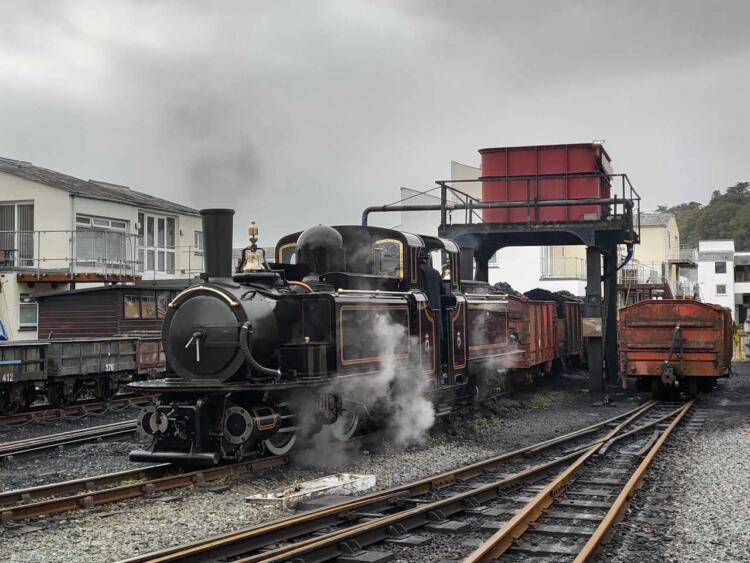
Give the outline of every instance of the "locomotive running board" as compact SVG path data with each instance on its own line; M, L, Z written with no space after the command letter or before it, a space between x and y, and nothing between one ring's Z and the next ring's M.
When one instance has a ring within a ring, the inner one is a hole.
M188 464L194 466L212 466L218 464L219 460L219 453L197 453L175 452L151 452L143 450L132 450L129 455L130 461L137 462L155 462L159 463L164 462L179 464Z

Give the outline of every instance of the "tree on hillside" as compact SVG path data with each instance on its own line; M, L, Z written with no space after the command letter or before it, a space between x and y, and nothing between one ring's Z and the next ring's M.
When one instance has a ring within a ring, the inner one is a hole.
M659 206L656 211L672 213L675 217L679 227L682 244L697 246L698 240L715 239L733 239L738 250L750 249L750 182L742 181L727 188L724 194L719 190L715 190L712 194L710 203L704 206L694 201L677 205L673 207Z

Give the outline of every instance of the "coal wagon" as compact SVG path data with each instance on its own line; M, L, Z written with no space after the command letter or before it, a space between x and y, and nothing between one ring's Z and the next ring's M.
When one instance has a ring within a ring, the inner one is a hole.
M696 395L699 391L708 392L714 387L718 378L727 377L731 374L732 344L732 322L730 310L713 304L704 303L694 300L645 300L620 310L619 327L619 358L621 374L628 378L636 378L638 386L643 389L651 389L657 394L686 388L691 395Z

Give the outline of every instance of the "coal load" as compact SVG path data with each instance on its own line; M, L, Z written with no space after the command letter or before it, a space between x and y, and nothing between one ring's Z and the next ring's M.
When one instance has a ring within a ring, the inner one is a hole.
M582 302L582 299L567 291L550 292L550 291L540 288L535 288L524 293L524 295L531 300L540 301L554 301L557 305L557 312L559 317L563 316L562 305L567 302Z
M491 286L492 293L498 293L510 295L517 297L521 297L522 295L521 293L513 289L511 285L506 282L497 282Z

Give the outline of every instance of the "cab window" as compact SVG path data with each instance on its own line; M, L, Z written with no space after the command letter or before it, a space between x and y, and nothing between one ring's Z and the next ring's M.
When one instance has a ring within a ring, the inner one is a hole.
M373 273L375 275L403 278L404 254L402 242L394 239L382 239L374 243L372 249Z

